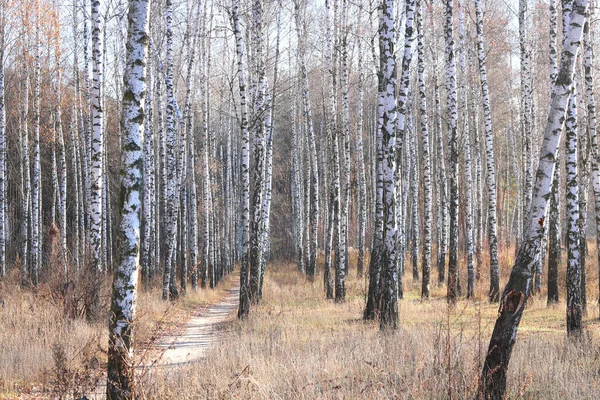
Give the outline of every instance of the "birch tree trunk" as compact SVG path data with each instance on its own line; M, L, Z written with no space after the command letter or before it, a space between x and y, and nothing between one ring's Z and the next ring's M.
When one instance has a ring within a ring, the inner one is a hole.
M23 88L23 105L21 117L21 127L20 131L22 162L21 161L22 193L22 212L21 231L22 235L21 270L21 285L26 286L30 281L30 265L28 261L30 244L29 239L29 231L31 223L31 212L30 214L31 199L30 157L28 124L29 104L29 88L30 84L28 67L24 65L25 76L25 80Z
M521 319L526 301L531 291L536 259L544 232L544 224L552 183L557 152L572 86L576 58L579 51L588 0L574 0L573 11L563 41L563 48L561 56L561 64L557 78L552 87L552 99L543 141L540 150L539 162L525 236L520 246L510 278L505 288L500 302L499 315L494 328L483 367L479 390L480 396L489 399L503 398L506 388L506 376L511 354L516 338L517 329Z
M30 260L31 258L30 270L31 282L34 287L37 287L39 282L39 272L41 264L40 254L41 244L41 233L42 231L40 222L41 208L40 195L41 189L41 166L40 143L40 112L41 98L40 89L41 81L40 42L39 31L41 30L39 21L36 21L34 52L34 96L33 117L34 121L33 130L33 150L32 154L33 158L32 179L31 208L31 239ZM40 16L40 8L39 0L36 3L36 10Z
M340 32L341 48L341 78L342 100L342 125L340 142L342 147L340 156L343 157L342 164L342 177L340 221L342 245L339 251L344 253L343 262L343 267L347 276L348 272L349 258L348 254L349 222L350 184L350 122L349 93L349 77L348 54L349 41L348 10L348 0L342 0L342 11Z
M104 268L102 264L102 223L103 209L102 205L103 183L104 114L103 109L103 84L102 49L100 5L100 0L91 0L92 36L92 69L93 73L92 96L92 123L91 144L89 149L90 171L89 224L89 241L92 254L91 265L92 284L91 303L88 308L88 320L99 318L99 297L100 275Z
M472 174L470 133L469 124L469 109L467 85L467 78L468 72L466 60L465 32L464 11L464 2L460 0L458 4L459 34L459 66L462 71L459 91L463 128L463 145L465 178L465 198L466 230L465 234L466 238L467 264L467 298L471 298L474 294L474 273L473 218L472 195Z
M483 108L484 112L485 142L487 170L488 202L488 230L490 265L490 282L489 299L493 302L499 302L499 286L498 252L497 235L497 203L494 150L491 105L487 77L483 32L483 13L481 4L481 0L476 0L477 51L479 62L479 72L482 91Z
M166 191L166 243L162 298L166 300L173 297L177 297L177 290L173 282L175 281L174 276L176 272L174 260L176 256L176 239L178 210L177 159L176 151L178 138L175 115L175 97L173 83L173 33L172 29L173 9L173 0L167 0L166 5L166 90L167 94L166 115L166 133L165 131L166 155L165 165L166 173L165 179Z
M72 158L71 163L72 189L74 197L74 212L73 214L74 220L72 224L73 233L72 237L73 243L71 247L72 261L76 272L78 272L80 268L80 243L81 241L80 218L82 206L80 174L79 163L80 165L78 121L76 108L73 105L71 113L71 121L69 130L71 138L71 150Z
M394 28L394 15L393 0L383 0L381 4L379 28L380 65L378 77L378 128L381 132L380 137L382 142L383 156L381 163L384 211L383 220L383 242L381 258L381 267L383 284L381 304L380 329L398 328L397 276L396 259L395 180L395 129L396 117L394 93L395 89Z
M276 32L275 55L273 77L273 85L271 97L267 92L267 98L266 103L268 107L268 114L265 122L266 128L266 163L265 186L265 193L262 206L263 236L262 240L263 252L258 298L262 300L262 289L265 271L267 262L270 256L270 214L272 198L273 150L274 119L273 114L275 108L276 92L278 80L278 72L280 52L281 12L282 7L281 0L278 0L276 18ZM316 259L318 251L317 238L318 208L316 216L317 220L312 227L313 231L313 238L314 252L310 255L315 257L315 274L316 272ZM318 174L316 176L317 181L316 188L316 196L318 196ZM314 155L316 164L316 146ZM313 185L316 183L313 177ZM316 208L318 206L318 198Z
M310 188L306 188L311 192L310 201L310 234L311 240L309 248L308 262L306 266L306 273L309 278L314 278L316 271L316 262L318 250L318 242L317 240L319 212L319 174L317 162L317 155L315 135L314 131L307 69L306 66L306 30L304 16L305 3L301 10L299 0L295 0L295 19L298 44L300 76L302 88L302 95L304 111L304 117L308 134L311 176Z
M431 241L432 235L431 231L432 205L431 170L429 137L426 92L424 74L425 67L423 39L424 34L423 27L423 0L417 0L417 13L416 17L418 40L417 39L418 73L419 108L421 121L421 131L423 162L423 177L424 185L423 189L424 209L423 221L424 237L422 263L422 283L421 296L426 299L429 298L430 292L431 247Z
M448 122L450 153L450 175L449 179L450 187L449 196L450 222L449 239L450 237L449 250L448 283L448 301L453 304L456 300L458 256L458 209L459 205L458 192L458 137L457 126L458 120L456 84L456 68L454 52L453 23L453 4L452 0L445 0L445 41L446 75L448 118Z
M402 62L396 102L397 108L397 116L396 159L396 176L397 192L401 192L400 180L401 172L400 174L401 159L405 137L408 141L408 145L414 144L414 140L412 140L406 136L407 129L406 122L410 108L407 104L409 100L410 72L410 66L413 54L412 48L415 37L414 32L414 28L415 0L406 0L404 11L405 15L404 46ZM411 258L413 269L413 279L418 281L418 218L413 218L413 223L412 229L413 233L412 251ZM398 237L398 260L400 264L400 270L404 273L404 252L408 244L406 236L406 230L402 229L403 235ZM419 181L414 172L410 175L413 177L412 191L413 217L415 216L415 199L418 198L418 186L413 183ZM407 220L407 216L405 212L400 212L403 225ZM411 155L416 155L412 151ZM406 195L403 191L402 196ZM418 171L415 167L414 171Z
M241 160L242 200L242 214L241 218L242 230L242 257L240 269L240 298L238 312L238 318L244 319L248 316L250 303L249 294L249 231L250 227L249 200L250 179L249 170L249 133L247 123L246 88L246 71L244 62L245 52L244 41L240 27L239 14L238 8L239 6L238 0L232 0L232 4L230 16L235 38L238 70L238 75L240 98L240 125L242 148Z
M435 123L437 135L437 153L439 170L438 177L438 185L441 186L440 195L441 221L440 220L441 230L438 234L440 236L439 240L437 265L438 269L438 285L441 286L445 279L447 253L448 235L449 222L448 213L448 190L446 170L446 161L444 149L444 136L442 130L442 121L441 104L439 91L439 87L437 79L437 71L435 67L437 60L434 60L434 93L436 112Z
M532 108L530 56L528 46L528 0L519 0L519 35L520 57L521 100L520 104L522 135L524 141L523 160L525 165L523 195L523 215L526 217L531 201L531 193L533 181L533 170L534 166L532 160L533 155L532 150L533 141L532 136ZM523 234L527 230L525 218L523 222Z
M592 183L596 229L596 240L597 248L600 248L600 167L598 163L600 162L600 154L598 150L598 142L596 124L594 88L593 63L593 53L592 42L590 33L591 29L591 18L587 17L583 32L584 52L583 62L584 70L585 94L587 114L587 119L591 151ZM600 263L600 252L598 258ZM600 305L600 296L598 302Z
M567 332L571 335L577 335L581 333L582 327L581 280L579 217L578 153L577 98L575 86L573 82L565 126L565 158L566 180L567 246L567 280L566 284L567 292Z
M587 284L586 265L588 249L587 246L587 221L588 209L587 205L588 201L589 171L589 150L587 133L588 133L587 127L583 123L579 125L578 134L578 162L579 171L578 175L579 179L579 210L578 233L578 237L580 257L579 259L580 271L581 308L583 317L587 315ZM580 97L579 99L582 107L584 102ZM536 273L536 286L538 282ZM585 41L584 43L584 53L585 51Z
M121 220L118 232L119 251L113 284L109 330L107 399L134 399L134 367L133 363L134 341L134 327L136 311L137 286L139 267L140 245L140 221L142 178L142 149L145 130L144 125L145 114L144 99L147 90L146 81L149 17L149 4L147 0L130 0L129 5L126 65L124 75L124 86L122 124L123 131L122 146L121 193L122 204L120 212Z
M359 193L358 244L357 275L362 278L364 271L365 245L365 237L367 217L367 188L364 157L363 131L364 119L363 115L364 111L364 79L363 62L362 41L360 37L357 40L357 64L358 74L357 93L358 91L356 133L357 139L356 143L358 179ZM360 0L358 11L358 21L357 25L361 27L361 19L363 11L363 4Z
M549 234L548 247L549 247L548 256L547 300L548 304L556 303L559 299L558 286L558 268L561 258L560 208L560 198L559 194L560 180L560 161L557 154L556 164L553 178L553 182L550 198L548 236ZM552 85L556 79L557 75L557 17L556 0L549 0L549 56L550 84ZM600 189L598 193L600 196ZM600 201L598 205L600 208Z
M252 199L252 212L250 246L250 301L254 303L258 302L258 298L263 252L262 241L262 205L265 188L265 147L266 129L265 118L269 108L265 100L268 88L265 69L264 28L263 0L252 0L252 13L251 36L252 43L253 77L257 82L256 92L254 94L254 113L251 126L254 137L253 143L254 147L254 189Z
M62 98L61 85L62 87L60 64L60 50L57 49L56 59L57 65L57 70L56 109L56 128L58 135L59 165L60 174L59 185L58 208L58 223L61 247L61 261L63 264L63 270L65 282L68 280L67 254L67 205L66 201L67 193L67 174L66 153L62 123L62 111L61 106Z

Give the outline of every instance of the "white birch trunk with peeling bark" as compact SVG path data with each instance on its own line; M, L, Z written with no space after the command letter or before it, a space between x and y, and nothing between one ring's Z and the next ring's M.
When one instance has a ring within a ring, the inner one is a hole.
M473 183L472 178L471 147L470 138L471 134L469 124L469 110L467 85L468 73L466 58L465 33L465 6L463 0L459 0L458 5L459 35L459 67L462 72L461 76L459 93L460 97L460 104L462 123L463 149L464 158L465 184L465 200L466 228L467 272L467 298L471 298L474 294L474 252L472 190Z
M28 67L24 65L25 81L23 87L23 106L21 116L20 132L22 163L21 161L22 193L22 219L21 223L22 243L22 247L20 256L21 268L21 285L24 286L30 282L29 257L30 239L29 232L31 221L31 214L30 210L31 204L31 192L30 161L29 136L28 124L29 106L29 90L30 84Z
M567 294L567 332L572 335L581 333L582 325L581 284L580 244L579 225L579 195L578 140L578 116L576 86L573 82L565 126L565 161L566 183L566 213L567 223L566 227L567 257L567 280L566 284Z
M454 47L453 26L453 4L452 0L445 0L445 23L444 27L445 35L445 53L448 123L448 128L450 153L449 200L450 219L449 220L449 253L448 276L448 301L451 303L455 302L457 286L458 256L458 209L459 205L458 190L458 133L457 128L458 122L456 68Z
M318 250L318 241L317 241L319 210L319 176L315 136L310 98L308 75L306 64L306 40L307 36L306 27L306 22L304 18L306 3L300 4L300 0L295 0L295 20L298 43L298 57L304 115L308 137L309 144L310 164L311 173L310 178L310 186L306 189L310 191L310 234L311 240L308 249L309 253L307 257L306 274L310 277L314 277L316 270L316 262Z
M249 134L247 122L246 85L245 48L239 20L239 4L238 0L232 0L232 6L230 16L235 38L238 70L238 75L240 99L240 125L242 149L241 160L241 179L242 209L241 221L242 227L242 257L240 269L240 299L238 311L238 318L244 319L248 316L250 304L249 293L249 266L250 212L249 207L250 203L249 146Z
M379 15L379 35L380 65L378 77L378 127L382 150L381 171L384 210L383 221L383 238L381 258L382 284L381 308L380 313L380 329L394 328L398 327L398 303L397 296L398 278L396 264L396 245L397 237L396 233L395 194L396 187L395 183L396 157L395 153L396 119L395 89L394 24L394 15L393 0L383 0Z
M559 297L558 280L558 268L561 258L560 203L559 186L560 178L560 163L558 154L553 179L555 183L552 186L549 209L548 244L548 262L547 293L547 302L550 304L558 302ZM552 85L557 77L557 11L556 0L549 0L549 53L550 85ZM599 196L597 204L600 213L600 197ZM600 196L600 185L598 188L598 195ZM594 142L591 130L590 136ZM598 175L600 184L600 172Z
M165 146L166 150L165 169L166 200L165 207L166 242L162 297L164 301L177 296L176 288L173 284L175 275L176 239L179 200L177 178L177 149L178 135L175 114L175 100L173 76L173 32L172 28L173 10L173 0L166 0L166 90L167 94L166 115Z
M31 238L30 261L30 270L31 282L34 287L38 285L40 267L41 263L40 254L42 237L41 236L42 230L40 222L41 208L41 166L40 143L40 117L41 99L40 88L41 82L40 41L39 35L40 25L37 20L34 49L34 76L33 135L33 149L32 154L33 158L32 177L31 210ZM39 3L36 4L39 12Z
M488 231L490 263L490 282L489 299L494 302L499 301L499 280L498 257L497 230L497 202L495 169L494 150L491 105L488 86L483 33L483 13L481 4L481 0L476 0L477 51L479 63L479 72L482 91L483 108L484 112L485 142L487 170L488 202Z
M596 123L594 89L593 58L593 52L591 36L591 22L589 17L584 28L583 34L584 48L583 61L585 89L585 96L587 116L587 121L590 141L591 157L591 178L594 201L594 209L596 229L596 244L600 247L600 153L598 149L598 141ZM600 261L600 252L598 258ZM600 304L600 296L598 301Z
M427 100L424 75L425 69L424 41L423 16L423 0L418 0L416 21L418 38L417 43L418 77L419 107L421 127L422 152L423 166L423 203L424 207L423 216L423 233L422 280L421 297L427 299L430 294L431 249L432 245L432 197L431 174L430 146L427 107Z
M120 197L122 201L120 213L121 219L117 236L119 253L113 283L109 329L108 363L107 370L107 399L134 399L134 326L136 314L136 305L140 250L140 238L143 174L142 168L145 112L144 107L144 99L147 89L146 83L149 19L149 0L129 0L129 8L126 65L124 73L124 91L122 107L122 122L123 134L122 141Z

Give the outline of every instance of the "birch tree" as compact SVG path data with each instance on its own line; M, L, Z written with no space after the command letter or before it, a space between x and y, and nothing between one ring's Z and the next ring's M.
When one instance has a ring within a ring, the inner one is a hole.
M250 241L250 301L254 303L258 302L258 295L260 280L260 267L262 263L262 230L263 226L262 219L262 204L265 187L265 140L266 132L265 117L268 110L265 100L268 88L266 80L264 40L264 25L263 4L262 0L253 0L252 7L251 41L252 45L252 78L256 81L253 94L253 113L251 127L253 138L254 168L253 179L254 188L252 198L252 211Z
M101 35L102 27L99 0L91 0L92 36L92 69L93 75L91 112L92 124L91 143L89 148L90 172L89 219L89 239L92 255L91 273L93 277L92 286L91 303L88 310L90 320L98 317L100 276L103 269L102 262L102 220L103 212L102 205L104 168L103 166L104 130L103 92L103 64L102 39Z
M384 210L383 229L383 242L381 258L381 265L383 286L381 304L380 329L394 328L398 327L398 311L397 292L396 245L395 194L395 134L396 112L394 95L395 91L394 72L395 68L394 49L394 9L392 0L383 0L381 4L379 27L379 39L380 59L378 79L378 128L381 132L379 136L382 142L381 147L383 151L381 162Z
M145 0L130 0L129 7L126 64L124 75L124 93L122 107L122 126L123 132L122 143L121 198L123 202L120 212L121 220L118 232L119 250L118 259L113 282L109 332L107 394L107 399L134 399L134 367L133 362L134 340L134 325L136 313L137 286L139 267L140 243L140 221L142 177L142 167L145 111L144 106L144 99L146 92L146 82L149 16L149 2Z
M367 215L367 187L364 156L363 131L364 119L363 115L364 109L364 78L363 61L362 38L357 38L357 66L358 72L357 93L357 108L356 137L357 168L358 172L359 200L358 245L357 273L359 277L363 275L365 254L365 238ZM363 12L363 5L361 0L358 6L358 21L357 25L361 27L361 19Z
M298 59L300 72L301 86L305 122L308 135L311 173L310 198L310 234L311 240L309 248L308 262L306 266L306 273L309 278L314 276L316 272L316 262L318 250L318 244L317 240L319 213L319 174L317 162L317 155L316 144L312 113L307 69L306 64L306 23L303 17L305 5L304 3L301 10L300 0L295 0L295 16L296 30L298 41Z
M527 230L519 248L516 260L508 282L501 297L498 317L490 341L482 372L479 390L483 398L503 398L506 388L506 375L519 324L521 319L526 301L531 292L536 259L544 232L544 224L553 178L556 156L572 88L576 57L579 51L588 0L574 0L572 13L563 40L560 68L556 79L552 86L552 98L543 140L540 150L540 155L530 210L527 219Z
M458 250L458 149L457 127L458 121L456 82L456 68L454 52L453 21L453 4L452 0L445 0L445 50L446 72L449 142L450 150L449 205L450 214L449 247L448 284L448 302L455 303L457 284Z
M565 126L565 161L566 183L566 204L567 224L566 228L567 248L567 280L566 284L567 292L567 333L572 334L580 334L582 327L581 278L579 220L580 216L579 211L578 154L577 99L575 85L573 84Z
M249 210L250 202L249 189L250 191L249 158L249 133L247 123L246 86L246 69L244 61L245 53L244 41L240 27L239 14L239 5L238 0L232 0L232 4L230 14L231 22L235 37L238 72L240 103L240 125L242 148L241 160L242 200L242 214L241 218L242 230L242 256L240 270L240 298L238 312L238 318L244 319L248 316L250 303L249 294L249 265L250 215Z
M423 157L424 203L424 213L423 217L424 227L424 238L422 262L422 285L421 294L422 298L428 298L430 293L431 246L431 223L432 211L431 166L429 150L430 149L428 125L427 104L424 74L425 67L423 38L424 34L423 29L423 8L422 4L423 0L417 0L417 13L416 17L417 29L417 49L419 108L421 120L421 133Z
M176 272L175 266L176 248L177 216L178 212L177 157L176 151L178 139L175 114L175 100L173 76L173 32L172 28L173 10L173 0L167 0L165 17L166 21L166 93L167 91L165 146L166 152L165 166L166 174L165 178L166 192L166 223L166 249L164 270L163 277L163 288L162 295L163 301L173 297L177 297L177 290L173 282L175 281L174 276Z
M561 258L560 206L559 186L560 178L560 161L558 154L554 174L549 207L548 246L548 266L547 289L547 300L548 304L556 303L559 299L558 286L558 268ZM557 17L556 0L550 0L549 5L549 55L550 85L556 80L557 74Z
M597 247L600 248L600 165L599 167L600 154L598 151L598 142L596 124L594 88L593 61L593 56L591 34L591 19L589 15L584 26L583 35L584 50L583 61L584 71L585 93L587 116L587 121L589 133L591 151L592 185L594 200L594 208L596 228L596 239ZM600 304L600 296L598 301Z
M474 293L474 253L472 191L473 184L472 179L471 146L469 123L469 106L468 101L467 78L468 72L466 58L467 60L465 40L464 2L459 0L458 7L459 33L459 67L463 72L460 81L459 93L462 118L463 142L465 180L465 198L466 228L467 274L468 274L467 285L467 298L471 298Z
M533 181L533 177L532 148L533 144L532 133L532 108L530 56L528 46L528 0L519 0L519 36L520 58L521 99L520 101L521 125L522 136L524 141L523 158L525 165L523 195L523 215L526 216L531 202L531 193ZM527 230L523 224L523 232ZM524 219L522 224L526 223L526 219Z
M40 21L36 20L34 51L34 94L33 117L34 121L33 126L33 147L32 151L33 163L32 169L31 214L31 227L30 272L31 282L34 287L38 285L39 281L39 274L41 262L40 252L41 248L41 234L42 230L40 222L41 208L41 165L40 142L40 122L41 96L40 91L41 79L40 28ZM37 0L35 5L38 18L42 17L41 16L39 0ZM29 168L28 164L25 168Z
M477 52L479 63L479 72L481 85L484 115L485 141L487 172L488 200L488 230L490 265L490 284L489 297L490 301L495 302L499 301L500 294L499 287L498 251L497 236L497 206L495 164L494 153L494 136L492 124L492 117L491 106L487 76L483 31L483 12L480 0L475 0L476 14L477 44Z
M56 86L55 93L56 97L55 114L55 127L57 134L57 142L59 154L58 161L58 168L60 172L60 177L58 181L58 214L57 212L61 249L61 260L63 267L64 280L67 281L67 276L68 272L67 267L67 172L66 153L62 120L62 86L61 53L60 39L61 41L59 18L59 7L57 2L53 8L54 15L53 18L54 22L53 26L54 34L54 51L56 67Z

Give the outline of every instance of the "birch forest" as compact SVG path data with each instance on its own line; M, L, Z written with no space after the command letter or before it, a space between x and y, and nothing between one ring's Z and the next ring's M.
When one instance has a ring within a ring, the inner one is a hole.
M587 0L0 0L0 398L55 399L405 399L595 399L600 383L600 163L595 111L597 63L593 53L600 48L600 4Z

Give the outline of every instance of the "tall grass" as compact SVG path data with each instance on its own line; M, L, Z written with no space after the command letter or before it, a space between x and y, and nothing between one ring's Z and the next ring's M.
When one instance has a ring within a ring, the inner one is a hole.
M19 287L19 277L15 274L0 283L0 365L0 398L9 398L20 393L33 393L37 396L52 394L61 398L77 397L90 392L105 381L106 356L108 340L108 313L100 321L89 324L78 311L78 317L73 319L65 312L62 285L50 279L33 291ZM136 349L136 364L150 365L162 354L151 345L161 336L174 333L183 326L193 311L204 305L218 301L225 289L231 286L231 277L226 277L215 290L200 290L195 292L188 287L188 293L176 302L165 302L161 300L161 287L158 281L140 291L138 299L138 316L135 327ZM104 309L108 310L110 283L108 279L102 284L101 295Z
M361 321L365 288L364 279L358 279L352 270L347 282L347 301L341 305L325 300L321 280L310 283L289 264L271 264L266 275L263 303L252 308L249 321L231 323L228 340L216 348L200 363L176 370L158 371L149 379L140 382L139 388L144 398L244 398L303 399L394 398L439 399L446 398L471 399L476 393L479 375L497 312L497 305L487 302L488 283L484 266L474 300L460 300L455 307L448 307L444 298L445 289L432 284L432 300L420 301L420 282L413 282L409 271L405 276L405 300L400 302L400 330L380 333L377 323ZM564 294L559 304L547 308L545 291L531 299L525 312L509 371L508 397L535 399L596 399L600 382L600 354L598 338L597 305L591 302L586 322L588 335L584 343L572 343L566 339ZM502 283L506 282L515 249L506 249L501 253ZM588 268L589 300L597 298L597 273ZM466 288L466 271L461 269L464 281Z
M463 299L450 309L445 300L445 286L437 287L437 271L433 270L431 301L420 301L420 282L413 282L408 264L404 279L405 299L400 302L400 329L381 333L376 322L365 322L361 320L366 289L366 277L356 278L355 268L356 252L351 252L346 303L338 304L325 300L321 275L311 283L289 263L271 263L265 276L264 301L251 309L250 319L241 323L233 319L228 328L226 339L209 351L207 357L197 363L182 367L140 370L136 390L143 399L251 398L296 399L397 398L472 398L477 389L478 376L497 314L497 305L487 302L489 283L487 265L482 266L482 280L476 283L476 296L468 301ZM85 393L83 386L102 381L107 340L105 322L89 325L81 319L71 319L64 315L62 300L51 288L42 286L36 293L18 288L17 278L1 282L0 323L0 398L27 392L59 395ZM586 339L581 343L573 343L566 339L564 289L561 285L561 302L547 308L545 290L530 299L521 324L509 371L509 398L548 399L575 399L597 398L600 369L598 306L598 276L595 247L591 244L588 266L588 315L586 319ZM200 290L197 294L191 292L175 304L160 301L160 287L156 285L141 291L139 299L139 319L137 323L138 365L160 355L150 346L158 336L179 329L198 304L218 301L223 291ZM501 283L506 283L514 257L514 248L505 248L500 253ZM466 289L466 272L463 261L460 268L462 283ZM104 284L103 295L108 296L108 284ZM226 289L232 282L225 282L220 288ZM566 278L561 270L560 283Z

